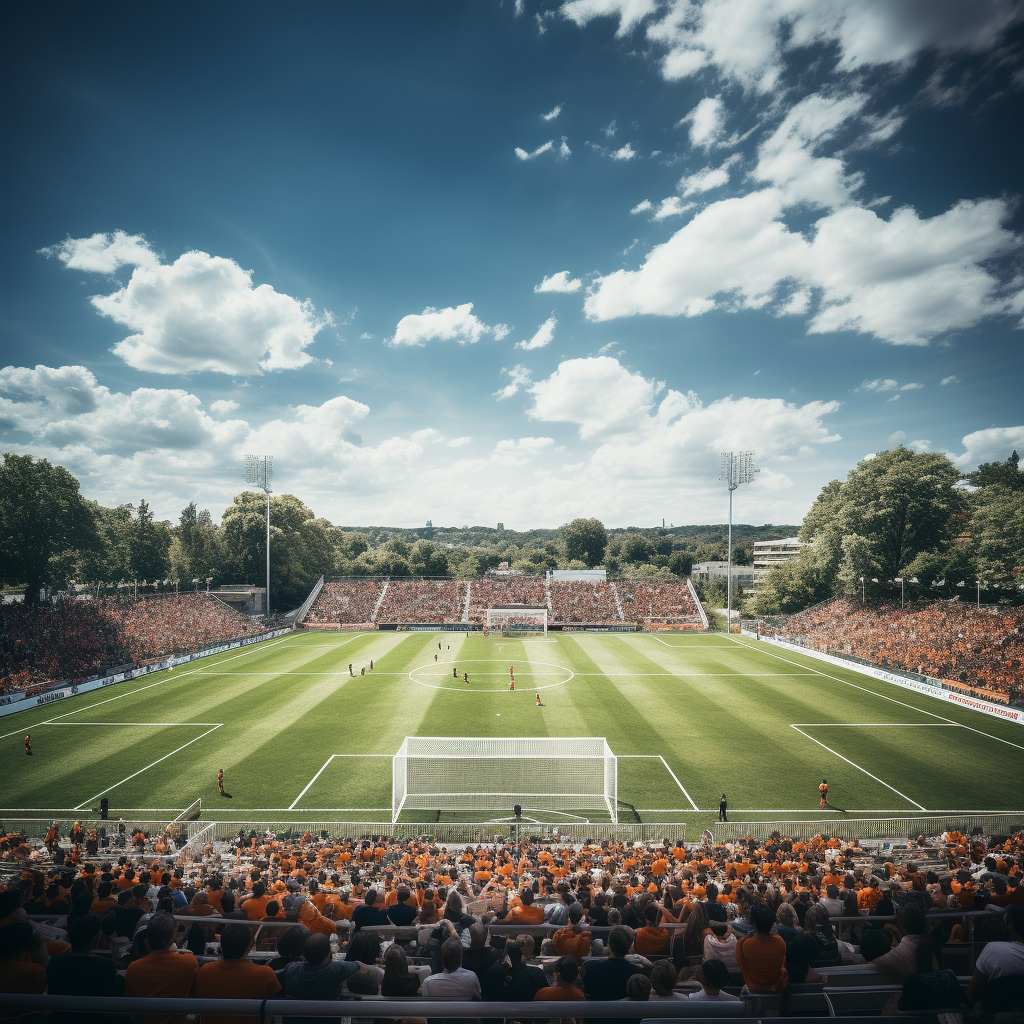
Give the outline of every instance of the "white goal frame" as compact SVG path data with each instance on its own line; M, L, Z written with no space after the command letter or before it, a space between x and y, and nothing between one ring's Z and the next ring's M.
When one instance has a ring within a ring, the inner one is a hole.
M612 822L617 822L617 759L604 737L474 738L470 737L406 737L393 760L392 822L396 822L403 809L455 811L511 810L515 803L531 809L560 810L598 809L607 811Z
M518 636L537 635L548 636L548 610L546 606L509 605L490 607L486 610L485 629L488 633L496 632L501 635Z

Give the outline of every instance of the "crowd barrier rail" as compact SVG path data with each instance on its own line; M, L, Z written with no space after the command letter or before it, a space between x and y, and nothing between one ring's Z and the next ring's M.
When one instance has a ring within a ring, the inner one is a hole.
M409 1012L418 1007L430 1008L430 1019L455 1018L538 1019L565 1018L570 1007L583 1005L561 1001L501 1002L435 1000L423 997L393 998L358 997L331 1001L277 999L227 999L153 998L1 994L0 1008L47 1012L65 1012L107 1014L187 1014L247 1015L261 1022L275 1016L295 1016L337 1018L341 1015L358 1017L403 1019L423 1015ZM610 1018L645 1020L682 1019L696 1021L742 1017L745 1003L724 1003L669 1001L586 1001L587 1019ZM935 1016L904 1014L900 1019L908 1024L934 1024ZM843 1017L847 1024L878 1024L878 1015ZM834 1018L826 1016L800 1018L807 1024L834 1024ZM899 986L892 986L892 991L899 992Z
M840 839L915 839L920 836L937 836L944 832L956 830L968 836L978 827L984 835L1011 834L1024 827L1024 810L983 814L948 814L924 817L876 819L864 818L833 818L825 820L795 820L739 821L713 824L709 827L716 843L736 842L747 838L756 840L770 838L776 831L782 838L805 839L818 835Z

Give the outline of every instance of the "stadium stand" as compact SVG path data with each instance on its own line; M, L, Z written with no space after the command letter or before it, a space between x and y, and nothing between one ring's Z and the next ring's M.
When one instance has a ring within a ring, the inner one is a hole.
M485 621L487 608L501 605L522 604L541 608L547 604L543 578L536 576L522 576L501 579L485 578L471 581L470 590L469 622L480 623Z
M844 597L791 616L784 625L769 632L824 652L852 655L882 666L906 670L953 683L971 695L999 699L1018 698L1024 677L1024 609L989 612L951 601L908 606L904 609L891 605L865 606Z
M0 607L0 690L7 692L51 680L72 680L98 675L112 668L153 659L167 654L190 652L216 642L258 633L266 627L204 593L196 593L132 601L117 599L66 599L34 605L12 604Z
M160 950L177 942L184 997L208 965L244 960L246 975L260 980L262 994L306 998L328 972L333 991L369 998L439 994L453 1000L623 999L640 989L654 998L702 1002L724 992L744 1013L811 1012L876 1015L887 1005L912 999L924 970L951 969L954 1005L973 1001L988 1014L1016 1007L1024 975L1024 895L1020 872L1024 835L981 837L952 832L882 850L833 838L748 840L714 847L607 842L570 845L548 842L447 847L418 840L337 840L321 835L242 833L230 841L209 842L189 860L161 835L131 835L131 850L97 858L52 832L43 841L0 832L0 993L60 991L69 937L76 954L125 971L129 997L166 993ZM95 985L95 974L67 971ZM647 979L628 988L633 974Z
M561 623L580 623L613 624L622 622L615 596L614 584L606 582L570 581L551 581L550 586L551 610L553 621Z
M325 584L305 619L308 624L327 623L361 624L370 622L384 587L383 579L330 582Z
M390 581L376 617L376 622L413 623L454 623L462 621L462 615L466 594L467 583L444 580L422 580L418 581Z
M686 582L654 582L638 581L620 581L617 585L626 620L638 622L652 618L668 622L688 622L698 617L699 613Z

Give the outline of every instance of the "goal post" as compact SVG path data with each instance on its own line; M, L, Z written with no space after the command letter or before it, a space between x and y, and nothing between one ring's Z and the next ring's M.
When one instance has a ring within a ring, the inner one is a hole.
M403 810L472 811L508 810L517 803L526 808L553 810L606 810L612 822L617 822L617 759L604 737L472 738L442 737L406 737L393 759L392 822L396 821Z
M546 606L509 605L489 607L486 612L485 628L488 633L495 632L503 636L546 636L548 631L548 610Z

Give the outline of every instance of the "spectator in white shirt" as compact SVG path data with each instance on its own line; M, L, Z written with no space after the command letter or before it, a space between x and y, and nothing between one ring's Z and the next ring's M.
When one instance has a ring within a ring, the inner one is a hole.
M726 924L714 921L711 925L712 934L706 936L703 945L703 955L705 960L719 960L725 964L729 972L740 973L736 958L736 950L737 938L729 929Z
M975 968L968 992L968 1001L979 1002L983 997L988 983L1002 977L1024 975L1024 906L1015 905L1008 908L1005 921L1011 938L1010 942L989 942L977 957Z
M442 973L430 975L423 982L421 992L424 997L453 1000L479 1000L481 996L481 988L479 979L476 974L462 967L463 949L461 941L458 937L453 936L444 941L441 949Z
M701 985L701 989L689 995L689 1001L719 1001L723 1002L740 1001L738 997L722 991L723 987L728 984L729 972L725 964L719 960L704 960L696 976Z

